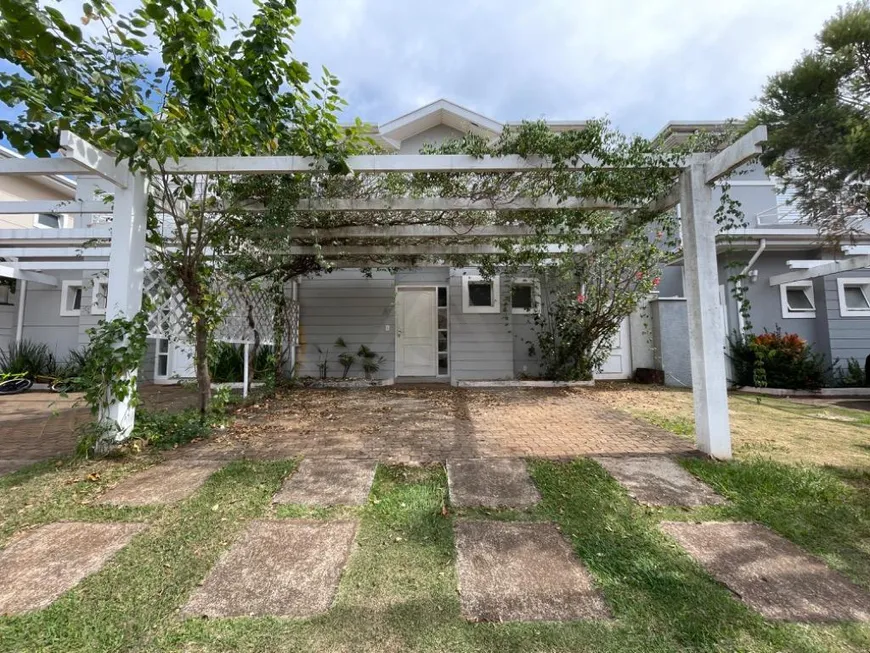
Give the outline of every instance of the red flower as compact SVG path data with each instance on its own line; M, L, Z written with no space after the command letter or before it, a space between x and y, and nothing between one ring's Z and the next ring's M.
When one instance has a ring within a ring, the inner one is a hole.
M656 287L659 285L661 280L660 277L655 277L653 281L653 286Z
M582 304L583 303L585 302L586 298L583 294L578 294L577 297L577 302Z
M636 273L635 277L638 281L642 280L644 276L643 272L640 272L640 271Z

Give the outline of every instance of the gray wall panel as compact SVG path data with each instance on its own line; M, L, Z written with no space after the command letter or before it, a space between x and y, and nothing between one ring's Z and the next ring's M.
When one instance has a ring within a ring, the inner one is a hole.
M298 373L302 376L318 376L318 346L329 351L329 376L341 376L341 367L336 357L342 352L333 344L339 337L344 338L353 354L362 343L385 358L377 378L390 378L394 375L395 355L394 282L391 274L384 272L374 272L372 278L367 278L358 270L341 270L331 274L302 280L299 286L300 316L300 346L298 352ZM362 370L357 363L351 371L352 376L363 376Z

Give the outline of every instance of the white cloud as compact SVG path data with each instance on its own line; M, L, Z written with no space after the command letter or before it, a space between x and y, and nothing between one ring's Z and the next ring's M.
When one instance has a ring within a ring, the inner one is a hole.
M302 21L294 48L296 56L310 63L315 72L324 64L341 78L345 96L351 102L347 115L381 123L443 96L499 120L545 117L552 119L583 119L607 114L623 129L651 135L670 119L714 119L745 116L768 75L789 66L803 50L813 46L813 37L841 0L573 0L297 0ZM221 11L248 19L255 8L248 0L220 0ZM71 13L80 12L80 3L63 0L63 6ZM120 0L115 4L123 11L136 4L135 0Z

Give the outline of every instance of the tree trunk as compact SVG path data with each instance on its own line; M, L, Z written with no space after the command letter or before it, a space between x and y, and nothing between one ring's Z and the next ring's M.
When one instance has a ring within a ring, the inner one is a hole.
M195 364L197 383L199 395L199 406L200 414L203 415L207 412L211 401L211 380L208 362L208 329L202 320L198 320L195 325Z

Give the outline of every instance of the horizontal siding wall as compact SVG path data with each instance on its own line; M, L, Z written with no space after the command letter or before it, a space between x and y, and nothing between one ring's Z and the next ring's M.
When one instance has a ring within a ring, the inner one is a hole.
M860 270L824 278L824 293L826 301L826 312L830 342L830 354L833 361L839 359L839 367L846 367L849 358L857 359L863 368L867 356L870 355L870 317L841 317L837 278L870 278L870 270Z
M451 378L458 380L482 380L509 379L514 377L514 342L511 326L511 315L504 312L504 304L499 313L486 314L464 313L462 303L462 277L464 273L474 275L479 274L477 269L457 269L451 271L450 284L450 330ZM501 296L503 301L509 291L509 286L502 277L501 282Z
M59 361L65 360L69 351L79 347L79 324L80 316L72 316L68 317L60 315L61 297L61 287L53 287L36 283L28 283L26 291L23 331L23 337L34 342L45 343ZM58 271L51 274L61 282L65 280L82 280L82 271Z
M17 315L17 296L10 294L10 305L0 305L0 348L5 349L15 337L15 326Z
M377 376L382 379L393 378L395 369L394 312L395 293L393 275L375 271L370 279L357 270L341 270L327 275L301 280L299 287L300 317L300 344L298 352L298 375L318 377L318 346L324 350L328 349L329 377L341 376L341 367L337 358L342 351L335 347L335 340L343 338L353 354L363 343L385 359ZM351 376L363 376L362 370L357 363L351 370Z
M514 372L517 377L525 375L532 376L538 376L541 371L541 366L537 351L534 356L529 354L530 342L537 348L537 332L535 328L533 315L519 313L511 315L511 321L513 344Z

